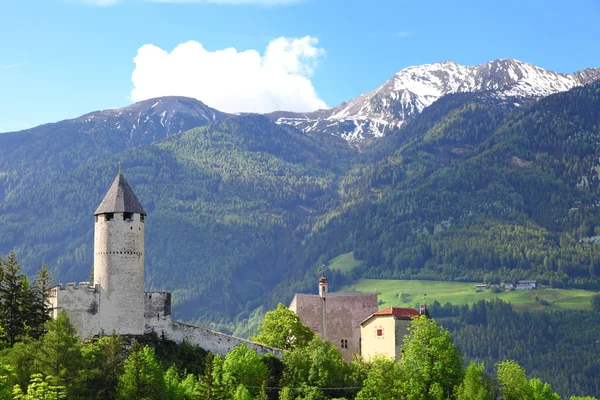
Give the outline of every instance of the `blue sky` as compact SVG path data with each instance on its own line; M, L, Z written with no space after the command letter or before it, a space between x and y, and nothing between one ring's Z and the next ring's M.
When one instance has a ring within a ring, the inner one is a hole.
M556 71L569 73L588 67L600 67L600 2L595 0L443 1L374 0L368 1L299 0L181 0L177 1L111 0L112 4L98 5L92 0L7 0L2 3L0 14L0 133L78 116L94 110L124 106L136 100L163 94L191 94L210 105L228 111L267 111L273 108L303 109L335 105L379 86L399 70L408 66L447 60L472 65L499 58L517 58Z

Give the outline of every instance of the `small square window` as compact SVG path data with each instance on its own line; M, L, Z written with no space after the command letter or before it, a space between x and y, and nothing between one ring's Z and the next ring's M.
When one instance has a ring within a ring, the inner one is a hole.
M377 336L383 336L383 329L377 329Z
M112 221L114 218L114 213L106 213L105 216L105 220L108 221Z

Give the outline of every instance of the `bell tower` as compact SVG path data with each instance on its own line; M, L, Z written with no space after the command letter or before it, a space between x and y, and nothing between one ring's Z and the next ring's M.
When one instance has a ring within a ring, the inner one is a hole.
M99 326L107 335L114 331L120 334L144 334L144 259L145 211L120 171L95 213L94 254L94 281L99 284L100 295L99 308Z

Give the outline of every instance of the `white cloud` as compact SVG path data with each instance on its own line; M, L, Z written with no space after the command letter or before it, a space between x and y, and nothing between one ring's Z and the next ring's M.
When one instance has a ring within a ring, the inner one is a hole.
M216 4L239 5L283 5L299 3L304 0L140 0L142 1L158 3L195 3ZM126 0L65 0L71 2L81 2L99 6L106 6L113 5Z
M137 101L160 96L177 95L197 98L212 107L227 112L266 112L278 110L299 111L310 111L326 107L325 102L318 97L310 79L319 60L326 52L318 46L318 39L309 36L294 39L281 37L270 42L262 56L257 50L238 51L234 48L211 51L206 50L199 42L189 41L179 45L170 53L152 44L147 44L139 48L134 61L136 65L132 75L134 87L131 93L132 100Z

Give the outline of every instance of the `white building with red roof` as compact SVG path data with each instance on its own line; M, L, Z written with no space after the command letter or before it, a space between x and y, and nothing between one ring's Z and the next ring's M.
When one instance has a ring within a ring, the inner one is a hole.
M374 313L361 322L361 354L367 361L378 355L386 356L390 358L397 359L401 358L401 347L404 340L404 336L408 334L408 329L413 319L421 316L420 312L411 308L389 307Z

